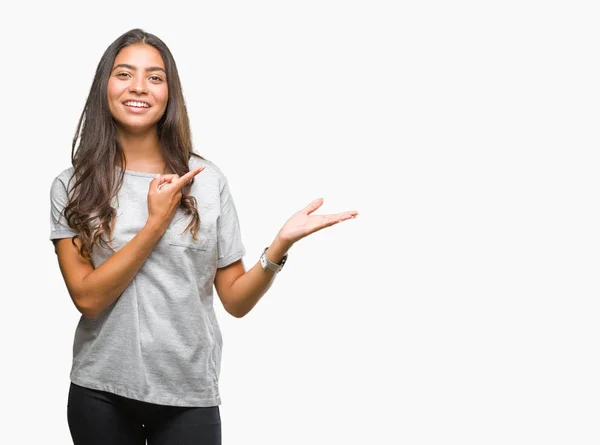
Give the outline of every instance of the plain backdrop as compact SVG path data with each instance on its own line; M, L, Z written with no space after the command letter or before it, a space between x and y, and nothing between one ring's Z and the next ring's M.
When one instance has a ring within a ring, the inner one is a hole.
M70 165L71 142L100 57L113 39L136 26L163 38L176 58L191 121L194 151L218 164L229 180L241 223L247 269L253 265L287 219L318 196L325 199L317 214L357 210L360 216L311 235L292 247L287 264L258 305L242 320L229 316L214 297L224 341L221 379L223 444L253 444L596 444L600 443L599 266L599 17L592 1L284 1L206 2L10 2L0 10L1 61L2 235L2 320L0 324L3 444L71 443L66 414L73 337L79 316L67 293L49 237L49 190L52 179Z

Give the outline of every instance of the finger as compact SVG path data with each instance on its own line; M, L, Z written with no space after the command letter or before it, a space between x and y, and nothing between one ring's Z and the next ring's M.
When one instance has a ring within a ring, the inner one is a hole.
M316 210L322 205L324 201L323 198L318 198L310 203L310 204L303 209L303 210L307 215L310 214Z
M345 220L354 218L359 215L357 211L348 211L337 215L340 217L340 220Z
M336 215L332 215L332 219L334 219L336 223L347 220L355 218L358 214L358 212L356 211L350 211L342 213Z
M167 180L167 182L171 182L179 178L179 175L175 174L164 174L166 175L162 175L162 179L163 178Z
M355 211L350 211L339 214L335 214L321 215L319 217L319 223L321 227L327 227L336 224L345 220L352 219L359 214Z
M341 221L338 215L322 215L320 218L320 225L323 227L327 227L336 224Z
M173 181L176 187L176 190L178 190L185 186L188 182L190 180L199 173L206 168L203 166L199 166L191 170L180 178Z
M179 175L175 174L165 174L163 175L159 175L160 179L157 189L159 192L162 188L178 178L179 178Z
M160 174L157 174L152 180L150 184L155 186L158 187L163 181L163 179Z
M159 174L157 174L152 180L150 185L155 187L159 191L164 184L164 178Z

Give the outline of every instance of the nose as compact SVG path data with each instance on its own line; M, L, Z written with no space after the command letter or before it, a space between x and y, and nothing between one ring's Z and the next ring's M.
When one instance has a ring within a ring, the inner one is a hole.
M130 89L135 92L139 94L145 93L147 90L145 81L142 77L138 77L138 78L133 81L132 81Z

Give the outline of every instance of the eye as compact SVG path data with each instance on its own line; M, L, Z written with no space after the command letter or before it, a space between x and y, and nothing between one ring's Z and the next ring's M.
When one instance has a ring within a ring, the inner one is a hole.
M161 77L154 75L150 77L153 81L160 82L164 81L163 80Z
M124 77L129 76L129 74L125 72L120 72L116 74L116 77L126 78Z

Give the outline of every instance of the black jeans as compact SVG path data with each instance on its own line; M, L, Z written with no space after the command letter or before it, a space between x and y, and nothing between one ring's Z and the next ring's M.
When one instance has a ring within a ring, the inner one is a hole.
M153 404L135 400L107 392L82 387L71 382L68 398L67 415L70 432L75 445L145 445L147 440L147 445L221 445L221 423L219 407L181 407Z

